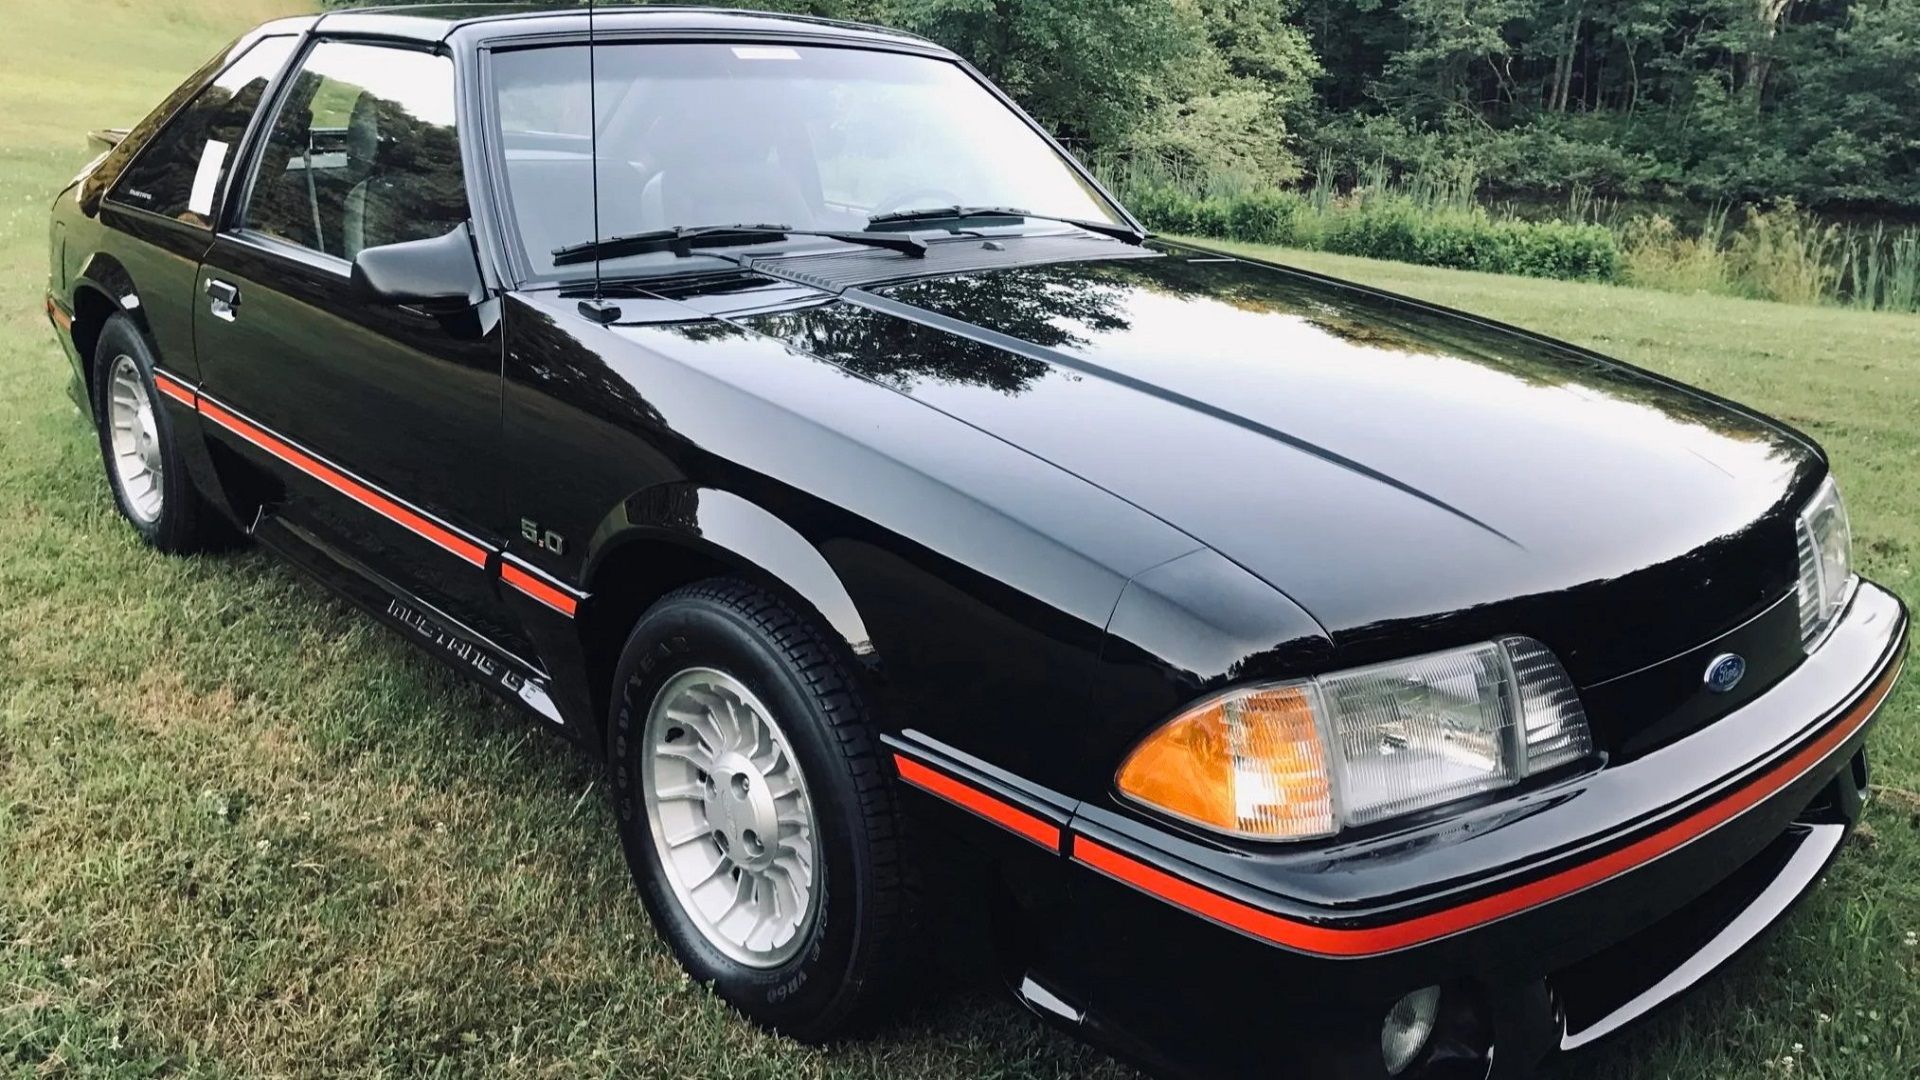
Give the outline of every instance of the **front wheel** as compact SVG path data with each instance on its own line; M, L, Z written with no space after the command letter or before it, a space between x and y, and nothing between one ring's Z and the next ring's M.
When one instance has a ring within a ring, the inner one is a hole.
M839 648L808 619L778 598L745 582L720 579L683 588L665 597L643 616L626 643L616 674L611 753L620 831L628 863L655 924L686 969L755 1021L801 1040L822 1041L876 1019L893 1002L911 942L912 895L892 788L879 760L880 745Z

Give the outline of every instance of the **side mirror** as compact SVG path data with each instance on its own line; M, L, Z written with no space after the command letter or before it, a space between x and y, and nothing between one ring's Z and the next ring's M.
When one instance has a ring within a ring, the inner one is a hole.
M354 287L360 294L383 304L415 306L438 313L472 308L486 298L469 224L464 222L443 236L371 247L359 252L352 263L351 278Z

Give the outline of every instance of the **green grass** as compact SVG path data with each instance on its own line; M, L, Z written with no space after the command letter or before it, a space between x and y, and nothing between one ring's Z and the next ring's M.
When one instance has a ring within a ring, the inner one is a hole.
M64 395L65 368L40 309L47 199L85 159L84 130L133 119L241 24L274 12L274 2L0 3L0 411L0 1076L294 1075L860 1077L1074 1077L1125 1072L962 980L877 1040L820 1052L759 1034L679 974L631 896L596 769L260 553L178 560L151 555L112 514L93 443ZM1920 319L1481 276L1305 254L1295 261L1554 331L1789 416L1828 443L1848 487L1864 568L1914 601L1920 544ZM1881 798L1830 879L1769 944L1664 1020L1560 1071L1568 1077L1911 1076L1920 1065L1920 949L1920 802L1898 792ZM1876 739L1882 783L1920 787L1919 694L1903 688Z

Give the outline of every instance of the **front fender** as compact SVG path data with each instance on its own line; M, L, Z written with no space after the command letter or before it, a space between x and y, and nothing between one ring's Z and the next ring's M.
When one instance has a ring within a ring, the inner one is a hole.
M1332 641L1319 622L1292 599L1210 548L1203 548L1146 570L1129 580L1109 619L1088 715L1086 769L1075 778L1074 796L1102 803L1111 800L1111 778L1126 754L1143 736L1194 700L1237 683L1299 676L1322 668L1333 655Z
M716 561L754 571L777 582L813 608L858 658L871 656L874 646L865 624L844 583L820 552L792 526L746 498L724 490L673 482L637 494L616 507L595 529L582 572L591 592L605 567L633 544L668 542L682 545Z

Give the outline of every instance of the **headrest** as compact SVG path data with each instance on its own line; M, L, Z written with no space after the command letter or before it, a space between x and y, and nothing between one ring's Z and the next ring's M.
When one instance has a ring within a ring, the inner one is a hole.
M383 101L371 91L363 91L353 105L345 136L345 143L350 162L357 165L370 165L378 159L381 145L379 111Z

